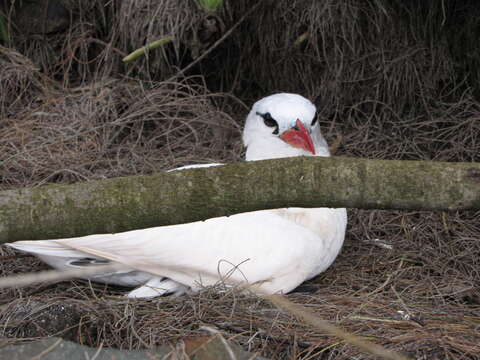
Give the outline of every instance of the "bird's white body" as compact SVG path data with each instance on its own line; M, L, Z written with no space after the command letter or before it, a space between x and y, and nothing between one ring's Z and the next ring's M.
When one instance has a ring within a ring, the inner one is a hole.
M289 292L300 284L327 269L338 255L344 240L347 218L345 209L319 208L286 208L251 212L190 223L137 230L114 234L105 234L57 240L23 241L7 244L14 248L34 254L53 267L61 269L83 266L101 266L112 261L126 266L124 270L91 276L91 280L128 286L140 286L127 295L131 297L148 297L171 293L179 294L223 281L228 284L248 283L265 293ZM246 160L257 160L282 157L301 156L329 156L329 151L317 124L309 126L315 115L315 107L302 96L291 94L276 94L261 100L255 104L247 118L244 133L244 142L247 147ZM293 136L285 136L293 126L295 130ZM263 122L266 112L269 119Z

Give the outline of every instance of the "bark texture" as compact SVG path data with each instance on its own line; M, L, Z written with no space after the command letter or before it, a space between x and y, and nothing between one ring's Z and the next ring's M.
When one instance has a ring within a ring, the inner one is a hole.
M254 210L284 207L343 207L373 209L457 210L480 209L480 163L460 163L374 160L346 158L288 158L282 159L238 163L217 167L195 169L150 175L118 178L67 185L53 185L0 192L0 243L17 240L71 237L97 233L117 232L140 228L189 222Z

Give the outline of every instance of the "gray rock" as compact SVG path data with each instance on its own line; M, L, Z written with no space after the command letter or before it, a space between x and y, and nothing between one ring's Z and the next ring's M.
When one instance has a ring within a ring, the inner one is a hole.
M10 345L0 348L0 359L19 360L23 360L37 358L44 360L61 360L65 359L72 360L82 360L95 358L97 360L147 360L160 359L169 354L171 349L163 347L153 350L142 350L130 351L114 349L99 349L91 348L59 338L48 338L34 342L20 345Z
M63 304L56 302L51 304L36 300L14 302L0 313L0 318L4 325L2 335L9 338L38 338L59 335L63 338L71 340L77 340L78 334L78 329L81 318L85 316L85 312L80 311L75 305L67 303Z
M87 359L106 360L140 360L181 359L204 360L222 360L226 359L249 360L267 360L264 358L245 351L239 346L227 341L221 335L214 335L212 336L200 336L186 340L183 345L178 347L178 350L171 347L164 346L149 350L122 350L107 348L93 348L85 346L59 338L54 337L19 345L8 345L0 348L0 359L19 360L31 359L52 360L83 360Z

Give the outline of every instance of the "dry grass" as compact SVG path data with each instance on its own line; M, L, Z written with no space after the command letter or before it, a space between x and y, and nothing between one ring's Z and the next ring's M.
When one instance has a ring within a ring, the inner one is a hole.
M308 284L310 293L290 294L289 299L305 306L320 316L340 325L350 332L418 358L476 358L479 337L476 329L480 323L480 303L478 289L478 264L473 254L478 254L479 247L472 224L478 222L478 214L446 214L357 211L352 218L345 248L331 269ZM67 333L72 339L95 346L103 341L105 345L127 348L136 348L171 342L187 337L201 334L200 325L213 326L248 349L275 358L311 358L317 356L349 358L357 354L356 350L305 325L294 317L275 308L268 302L253 296L245 296L224 288L208 289L198 295L179 298L164 298L151 301L133 301L121 298L119 289L78 281L49 285L42 285L20 290L8 290L1 295L7 305L2 315L4 334L19 337L40 335L31 331L60 306L76 309L63 329L74 328ZM10 258L11 270L28 271L33 266L24 259ZM42 336L60 330L43 328ZM383 248L382 243L392 245L393 249Z
M73 88L64 92L42 97L38 102L27 105L13 117L3 119L3 125L0 129L0 152L5 171L1 173L0 189L51 182L70 182L134 174L145 174L197 161L238 160L240 155L239 126L219 105L225 106L229 99L224 95L207 93L204 86L198 85L188 79L181 82L144 83L128 79L119 80L103 79L84 87Z
M193 162L240 160L241 156L240 129L249 104L257 98L276 91L296 91L309 97L318 105L322 127L330 143L340 133L344 137L337 154L368 158L462 161L480 161L480 104L478 96L478 42L468 36L477 32L480 7L473 2L427 2L339 0L265 3L239 23L241 18L257 1L230 1L215 18L217 31L205 37L205 26L211 19L199 13L193 1L165 1L109 2L90 0L66 2L74 17L68 32L40 37L13 32L12 48L0 48L0 189L55 182L70 182L133 174L144 174ZM348 234L343 252L327 272L308 283L310 292L291 294L289 298L355 334L420 359L476 359L480 351L479 212L443 213L350 210ZM74 281L0 291L2 334L11 340L59 334L86 344L133 348L148 347L200 334L200 325L213 326L246 349L274 358L309 359L339 359L364 358L357 350L319 332L257 297L240 295L231 289L207 289L198 295L136 302L121 297L125 289ZM0 247L0 271L2 275L45 269L38 261ZM166 35L173 35L176 41L129 66L120 63L124 54ZM186 73L188 77L174 77L237 22L240 26ZM44 327L52 318L63 319L57 327Z

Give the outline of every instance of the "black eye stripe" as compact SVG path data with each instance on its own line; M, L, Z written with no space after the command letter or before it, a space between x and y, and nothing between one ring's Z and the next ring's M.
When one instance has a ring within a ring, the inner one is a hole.
M268 112L263 114L258 112L256 112L256 114L262 117L266 126L270 127L275 128L273 134L278 134L279 132L279 128L278 124L276 120L272 118L271 114Z

